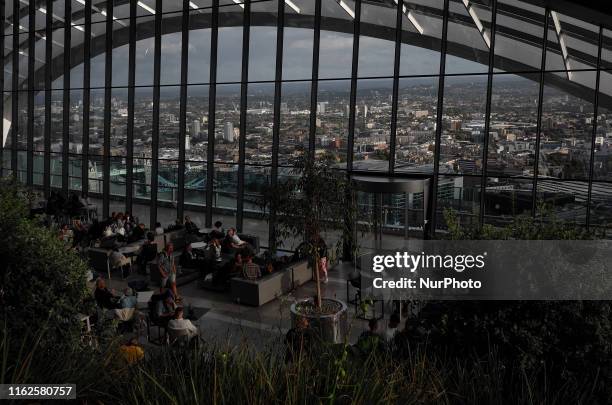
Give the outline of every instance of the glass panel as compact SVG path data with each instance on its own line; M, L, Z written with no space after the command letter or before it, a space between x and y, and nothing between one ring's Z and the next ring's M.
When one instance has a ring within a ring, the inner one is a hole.
M432 173L433 169L435 142L435 133L438 85L439 77L418 79L404 78L399 80L398 104L395 155L395 170L399 172L417 172Z
M187 87L187 126L185 143L186 159L194 161L207 161L208 133L209 85L192 85Z
M104 129L104 89L94 89L90 91L90 111L89 134L89 155L103 155Z
M220 208L235 211L237 204L236 200L238 175L238 165L228 164L215 164L214 169L213 196L213 207L218 209Z
M572 181L539 180L537 186L537 215L541 216L547 219L574 223L578 225L586 225L586 210L588 190L588 182Z
M338 167L346 169L348 135L349 113L350 85L350 80L342 81L321 81L318 85L318 96L316 126L315 156L318 158L330 158L337 163Z
M176 86L162 87L160 92L159 121L159 159L178 159L179 126L180 106L179 100L180 94L180 87Z
M392 79L378 79L374 80L360 80L357 84L356 111L353 157L353 166L355 170L378 171L388 171L389 146L390 142L391 103L392 85Z
M275 80L276 58L276 22L277 0L251 3L251 22L249 44L249 71L248 76L250 81ZM266 26L258 26L257 21L265 21Z
M503 71L516 71L539 70L541 66L543 32L544 32L544 9L536 6L531 6L517 0L498 0L498 10L496 21L495 50L495 69Z
M490 176L500 175L519 176L533 176L533 171L537 131L537 119L539 92L539 74L533 74L526 77L511 75L495 75L493 79L490 126L487 169Z
M135 88L134 124L134 157L145 158L151 158L152 127L152 122L153 110L152 99L153 89L149 87ZM150 169L150 163L147 167ZM133 164L136 165L136 160Z
M545 76L545 82L542 119L542 136L540 144L539 175L567 179L586 179L589 175L589 167L592 137L593 100L594 92L590 89L594 87L593 83L587 88L574 82L568 82L566 78L562 78L555 74L551 73ZM594 81L596 72L580 72L581 79ZM577 73L573 78L577 78Z
M312 28L314 25L314 20L308 20L302 24L312 23L312 27L306 28L298 28L288 27L284 28L283 51L283 70L282 75L284 80L309 79L312 77L313 32Z
M83 90L72 90L70 95L69 131L70 149L71 153L82 153L83 139ZM43 115L44 113L44 103L43 105Z
M322 30L320 34L319 74L319 79L336 78L350 78L352 71L352 62L353 34Z
M274 96L274 84L270 83L262 83L260 84L249 84L248 88L247 103L246 132L246 160L247 164L253 164L270 165L272 157L272 140L273 118Z
M45 93L46 92L42 91L35 94L34 101L34 118L33 116L34 124L34 136L33 134L34 150L37 151L44 151L45 111ZM4 120L4 126L9 124ZM4 102L7 103L6 97Z
M201 13L199 10L191 13L189 22L190 26L189 36L188 59L188 83L208 83L210 78L210 48L211 40L210 19L210 14Z
M503 226L512 222L517 215L530 215L533 201L533 180L502 178L488 178L487 183L485 197L485 222L497 226Z
M110 146L111 156L127 156L127 125L128 111L127 106L128 90L124 88L113 88L111 94L111 123Z
M378 4L370 4L362 1L361 8L361 20L359 50L358 77L364 77L389 76L393 75L394 64L395 44L396 7L383 7ZM388 28L387 35L381 33L380 26Z
M475 226L479 223L480 198L481 178L476 176L439 176L438 181L436 223L437 229L448 229L443 215L446 208L454 210L460 223L465 226Z
M310 82L297 82L295 83L284 83L282 88L281 103L280 109L281 113L279 131L279 155L278 160L280 166L292 165L295 158L304 154L308 147L309 137L310 113Z
M435 0L418 0L416 1L404 1L405 9L402 18L402 40L400 58L400 75L412 75L439 74L440 52L439 54L442 32L442 21L439 15L443 6L443 1ZM426 12L433 9L440 10L434 13Z
M232 162L238 162L239 137L240 119L240 85L218 85L216 89L215 137L215 161Z
M185 204L190 204L204 206L206 201L206 180L207 176L206 165L203 161L185 161L185 183L184 198ZM197 222L199 226L204 226L204 221Z
M447 32L448 38L446 64L446 73L487 73L489 53L491 11L490 0L483 0L479 2L472 1L450 0L449 5L450 13Z
M443 117L443 124L441 140L440 173L455 173L470 174L479 173L482 169L482 147L484 140L484 128L487 81L486 75L447 78L445 82Z
M162 22L161 53L161 75L160 84L165 85L176 85L180 84L181 63L182 45L182 34L181 30L182 18L182 12L176 14L164 15Z
M600 92L598 100L597 131L595 142L593 176L595 180L612 180L612 81L612 74L602 71L600 74Z

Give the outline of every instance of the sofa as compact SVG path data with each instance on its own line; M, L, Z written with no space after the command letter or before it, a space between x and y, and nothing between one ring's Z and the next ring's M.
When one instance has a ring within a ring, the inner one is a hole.
M305 283L312 279L312 271L307 261L301 261L288 264L285 268L264 276L257 280L248 280L241 277L233 277L230 284L232 300L239 303L254 306L261 306L275 299L279 296L287 293L291 291L296 287Z

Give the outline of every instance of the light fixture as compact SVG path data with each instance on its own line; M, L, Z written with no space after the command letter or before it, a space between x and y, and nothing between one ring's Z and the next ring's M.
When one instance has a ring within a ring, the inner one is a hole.
M560 46L568 80L572 80L572 75L568 51L565 38L565 34L562 30L560 20L558 14L554 11L550 11L558 41Z
M424 30L414 15L410 10L407 10L407 8L403 3L402 5L402 10L403 12L407 17L410 22L417 31L421 34L423 34ZM394 0L396 5L397 3L398 5L398 0Z
M138 1L137 4L139 6L150 13L154 15L156 13L155 9L154 9L141 1Z
M294 3L290 0L285 0L285 4L286 4L291 8L297 13L301 13L301 11L299 7Z
M463 0L463 4L471 17L473 21L480 33L488 48L492 47L489 35L477 14L473 6L469 0Z
M342 0L336 0L336 2L348 13L351 18L355 19L355 12L349 7L347 3L346 3Z
M242 0L233 0L234 3L238 5L242 8L244 9L245 6L244 5L241 1Z

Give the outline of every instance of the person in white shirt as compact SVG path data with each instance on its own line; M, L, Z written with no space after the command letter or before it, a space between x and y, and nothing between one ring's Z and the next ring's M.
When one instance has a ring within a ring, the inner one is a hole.
M395 312L393 312L390 317L387 328L386 327L385 334L385 339L388 343L392 342L395 336L399 331L400 318L399 313Z
M229 228L227 234L227 236L230 242L231 242L232 248L242 248L246 246L247 242L241 240L237 234L236 229L234 228Z
M159 222L158 221L155 225L155 227L154 231L155 235L162 235L164 234L164 230Z
M187 335L189 339L190 339L199 334L198 328L189 320L184 318L184 311L182 307L178 307L175 312L175 316L174 319L170 320L167 327L171 330L187 330Z

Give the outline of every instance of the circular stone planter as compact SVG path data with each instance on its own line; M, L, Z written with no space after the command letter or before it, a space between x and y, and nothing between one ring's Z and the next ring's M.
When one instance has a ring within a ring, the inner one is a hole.
M340 300L328 298L322 298L322 306L323 312L320 313L315 310L313 299L306 299L298 301L290 306L292 326L294 327L299 316L308 319L310 327L317 331L323 341L333 343L343 343L348 330L347 305Z

